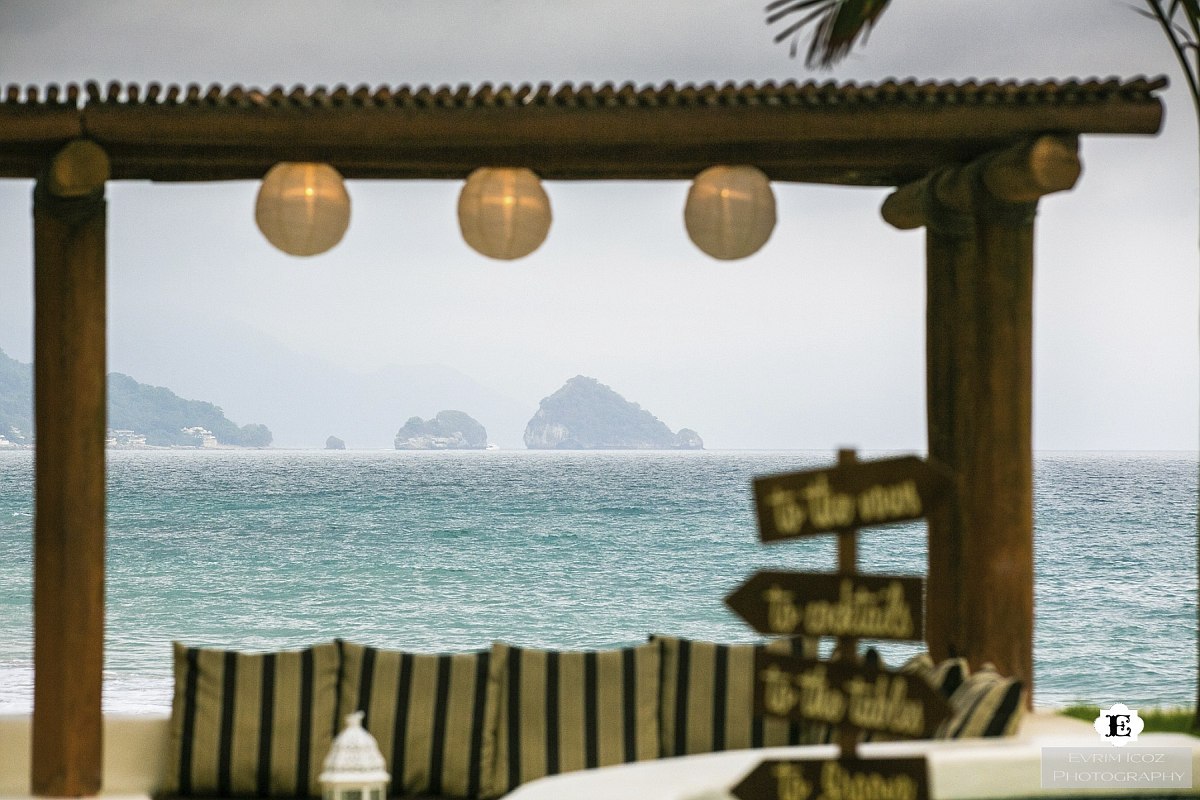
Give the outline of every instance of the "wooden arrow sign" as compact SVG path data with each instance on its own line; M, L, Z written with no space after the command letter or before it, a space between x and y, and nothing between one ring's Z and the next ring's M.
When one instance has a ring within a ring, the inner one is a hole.
M881 759L842 758L835 760L764 760L730 791L738 800L815 800L819 798L833 798L875 800L929 800L927 761L924 757Z
M724 599L727 605L758 632L768 634L823 636L851 636L859 638L898 640L924 640L924 579L917 577L772 571L759 571Z
M902 674L879 668L836 661L830 662L759 651L755 656L754 707L755 713L823 723L836 727L847 725L857 728L905 738L931 738L940 724L950 716L950 710L944 698L920 676Z
M885 524L922 518L948 496L953 483L952 475L943 467L914 455L890 459L850 463L824 469L755 478L753 487L761 541L765 542L812 535L836 530Z

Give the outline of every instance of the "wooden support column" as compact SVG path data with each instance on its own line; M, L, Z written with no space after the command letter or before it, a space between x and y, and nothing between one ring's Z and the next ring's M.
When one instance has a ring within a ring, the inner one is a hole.
M929 455L953 469L958 475L957 501L930 515L927 633L931 654L938 660L954 654L966 657L974 669L989 661L1003 674L1021 677L1031 699L1033 682L1033 472L1032 447L1033 220L1039 196L1071 188L1081 172L1074 138L1045 136L984 157L968 165L941 168L920 181L901 188L884 202L883 217L898 228L927 227L927 415Z
M98 794L101 788L102 746L101 694L103 666L104 610L106 375L106 215L104 189L109 167L106 153L91 141L75 140L60 151L36 185L33 202L35 293L34 393L35 425L34 620L34 705L32 727L31 789L38 796L74 797Z
M927 435L929 455L955 470L958 477L954 501L932 511L928 519L927 636L932 656L939 661L957 653L966 656L964 628L968 621L962 614L960 602L967 595L962 533L971 528L966 514L964 469L969 449L976 440L974 421L978 406L971 399L979 386L974 353L978 320L974 310L978 275L973 219L969 205L956 213L944 205L926 227L927 292L926 357ZM968 179L964 170L948 170L937 177L943 195L971 198Z

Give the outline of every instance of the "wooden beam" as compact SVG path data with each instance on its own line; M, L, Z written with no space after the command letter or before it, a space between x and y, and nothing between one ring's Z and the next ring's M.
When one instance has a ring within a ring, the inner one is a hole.
M1022 141L991 155L979 164L983 183L994 198L1009 203L1033 202L1045 195L1073 188L1083 170L1078 155L1078 136L1044 135L1033 139ZM970 202L965 193L973 189L968 186L952 186L945 182L945 172L937 172L943 182L935 183L935 172L899 188L884 201L881 211L884 220L898 229L906 230L926 226L927 194L931 189L938 192L938 200L942 205L964 207Z
M83 139L76 139L68 144L55 156L46 175L47 189L52 196L60 198L85 198L101 189L110 176L110 162L107 154L97 143Z
M45 157L81 130L104 147L113 161L112 178L175 181L259 179L278 160L328 161L349 178L410 179L460 179L480 165L524 165L553 180L633 179L684 180L712 163L754 163L773 180L872 186L900 186L945 163L960 163L1045 132L1147 134L1159 130L1163 106L1148 87L1128 94L1099 84L1086 89L1050 84L1033 94L1021 87L917 87L865 90L854 86L782 91L752 88L735 92L682 91L610 92L525 95L505 103L460 101L458 93L389 97L378 103L367 96L336 100L328 94L278 96L240 91L169 102L120 101L120 87L108 97L98 94L83 106L0 103L0 177L35 177Z
M104 154L95 144L76 142L61 151L36 186L34 197L35 336L34 352L35 454L34 628L34 706L32 726L31 787L34 795L60 797L95 795L101 790L102 727L101 696L103 665L104 606L106 377L106 339Z
M86 110L85 127L113 156L115 178L193 180L188 164L203 152L210 179L257 179L277 160L322 160L333 164L347 177L459 179L481 164L528 166L546 179L680 179L715 163L754 163L775 180L825 182L849 185L896 185L916 178L940 164L967 160L1046 130L1094 132L1157 131L1161 111L1153 104L1110 106L951 107L932 110L916 107L870 109L851 107L818 108L757 106L727 107L407 109L347 108L137 108L97 106Z
M83 118L80 109L74 104L59 103L51 104L11 104L0 102L0 141L5 146L12 144L38 144L42 146L52 146L56 143L55 151L64 144L82 135ZM52 150L46 157L50 157L56 152Z
M614 143L600 141L586 148L556 147L537 142L512 142L399 147L384 151L368 148L306 146L294 141L228 147L135 145L112 142L104 143L113 159L114 179L146 179L169 182L259 179L277 161L320 161L330 163L347 179L422 180L462 180L479 165L528 166L545 180L689 180L712 164L750 163L760 168L773 181L890 187L917 177L948 161L967 161L982 152L1009 144L1004 138L981 145L977 142L897 142L885 149L873 142L840 144L831 142L792 143L719 141L706 142ZM6 169L0 154L0 176Z
M983 183L993 198L1009 203L1035 202L1044 195L1073 189L1083 169L1078 154L1078 136L1044 135L997 153L987 161L982 174Z
M416 143L457 145L472 142L485 148L499 142L539 141L551 146L581 147L603 142L699 142L737 139L746 142L908 140L1012 139L1050 130L1096 133L1155 133L1161 124L1161 105L1156 101L1113 101L1092 104L964 105L927 106L918 103L871 107L859 105L695 105L609 106L416 107L179 106L90 104L83 109L84 129L100 141L171 145L204 144L217 148L253 143L266 135L282 144L292 139L308 146L406 147Z
M46 165L65 144L83 135L83 120L81 111L73 104L11 104L0 102L0 177L38 178Z

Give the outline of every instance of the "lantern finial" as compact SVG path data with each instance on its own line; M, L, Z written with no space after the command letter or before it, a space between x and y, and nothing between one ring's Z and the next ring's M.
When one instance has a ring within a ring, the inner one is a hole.
M346 716L346 726L333 742L323 764L323 770L318 779L323 786L323 800L383 800L390 776L386 769L386 762L375 739L363 726L364 711L356 711Z

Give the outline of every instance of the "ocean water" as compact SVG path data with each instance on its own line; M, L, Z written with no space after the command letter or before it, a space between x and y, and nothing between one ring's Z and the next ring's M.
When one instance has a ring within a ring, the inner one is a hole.
M754 632L724 607L721 599L757 568L832 570L836 562L834 536L762 546L757 540L749 484L752 476L829 465L832 454L807 452L506 452L110 451L105 709L132 712L167 710L170 702L171 641L252 649L291 647L341 637L383 646L431 652L483 648L498 639L529 646L590 648L641 642L651 632L730 641L754 641ZM1142 705L1193 703L1196 693L1196 455L1192 454L1071 453L1038 455L1035 474L1036 578L1035 704L1052 706L1077 701ZM0 452L0 713L31 708L32 458L29 451ZM862 571L923 575L927 558L924 522L861 531L858 554ZM893 642L880 647L887 661L905 658L920 646Z

